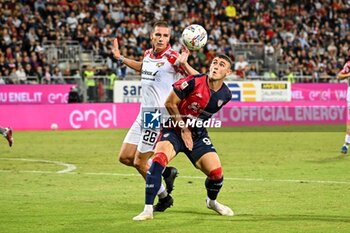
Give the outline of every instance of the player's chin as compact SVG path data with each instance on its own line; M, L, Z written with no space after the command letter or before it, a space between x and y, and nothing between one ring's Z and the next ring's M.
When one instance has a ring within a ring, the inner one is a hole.
M209 80L213 80L212 81L216 80L215 76L211 75L209 75Z
M161 51L165 49L166 47L166 45L162 44L157 44L156 47L156 49Z
M210 72L209 75L210 78L214 79L218 76L216 72Z
M210 78L210 80L217 81L215 80L220 80L224 77L221 77L221 76L217 74L213 74Z

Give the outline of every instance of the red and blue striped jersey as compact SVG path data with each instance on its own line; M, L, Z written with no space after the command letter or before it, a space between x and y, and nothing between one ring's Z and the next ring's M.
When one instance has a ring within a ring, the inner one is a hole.
M207 120L214 114L220 110L225 104L231 100L232 96L231 92L224 82L222 86L218 91L213 91L209 86L209 77L205 74L200 74L198 75L191 75L179 80L173 84L173 90L181 100L178 106L180 114L189 118L199 118L203 120Z

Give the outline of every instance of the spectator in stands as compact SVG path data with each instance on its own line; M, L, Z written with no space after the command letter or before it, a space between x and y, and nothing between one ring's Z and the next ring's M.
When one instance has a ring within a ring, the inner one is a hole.
M42 0L36 0L34 3L34 7L35 11L40 11L38 12L42 11L41 12L45 11L45 2Z
M66 22L68 27L73 31L75 31L76 28L78 24L78 21L75 15L75 12L73 11L71 11L69 15L69 17L67 17Z
M287 78L288 82L293 83L295 83L296 82L294 74L294 73L289 69L286 70Z
M92 42L89 36L84 36L83 41L81 43L82 49L85 50L92 50L93 46Z
M237 12L232 0L228 1L231 3L227 6L226 7L225 9L226 15L228 18L235 18L237 13Z
M206 54L206 58L207 60L211 60L214 59L215 55L216 57L216 51L212 49L211 49L209 50L208 50ZM191 63L194 61L191 59L190 58L189 63Z
M98 98L98 102L105 102L105 94L104 83L104 79L100 78L101 79L97 79L97 90Z
M66 63L64 67L63 74L63 76L68 76L66 77L72 76L72 71L70 67L70 64L68 63Z
M253 79L257 77L258 76L258 72L255 64L253 63L250 68L248 72L248 73L247 77L251 79Z
M101 45L99 39L96 39L93 44L92 47L92 49L95 55L99 55L101 50Z
M38 59L36 52L31 52L30 63L31 66L34 71L35 71L38 66L40 65Z
M45 66L45 69L44 76L41 82L44 84L49 84L51 83L51 79L52 75L51 76L50 68L49 66Z
M21 83L18 79L16 73L17 69L16 71L16 67L13 68L8 71L9 73L9 74L5 76L9 76L7 81L8 81L9 84Z
M102 37L105 38L113 37L114 35L114 31L110 24L108 22L103 28L101 34Z
M50 69L50 71L52 74L54 69L56 69L54 68L58 66L58 61L56 57L53 57L51 60L50 65L49 63Z
M83 74L85 80L85 84L87 87L87 89L88 101L93 103L97 101L97 87L95 79L95 68L90 65L86 68L86 69Z
M319 82L326 83L329 81L329 77L324 67L322 65L319 69L318 73L319 81Z
M63 78L62 73L59 68L60 67L55 67L51 78L52 78L52 83L59 84L65 84L65 82Z
M109 69L108 72L107 79L108 77L108 81L107 98L107 102L113 102L114 88L114 83L117 79L118 78L114 71L111 69Z
M8 64L6 64L9 69L13 69L16 68L16 63L14 59L15 58L11 58L10 57L9 62L6 63Z
M214 51L218 49L218 45L216 44L215 43L214 36L209 36L208 41L206 47L208 51L213 50L214 50Z
M38 83L42 83L42 80L44 76L44 72L42 66L37 66L36 70L35 71L36 76L38 81Z
M234 68L237 76L242 77L240 78L244 79L246 75L246 73L249 69L249 65L247 61L245 61L244 55L239 55L238 57L238 61L235 62L235 66Z
M271 42L266 42L265 47L264 45L264 49L265 55L271 56L273 55L275 51L274 52L274 48L271 44Z
M26 63L24 69L25 67L25 72L28 78L28 76L35 76L35 72L32 68L32 67L30 63Z
M20 84L21 83L26 83L26 79L27 79L26 73L23 68L22 65L23 64L18 64L18 67L15 73L16 75L16 77Z
M270 69L269 70L264 72L263 76L265 80L277 80L277 75L272 71L274 70Z

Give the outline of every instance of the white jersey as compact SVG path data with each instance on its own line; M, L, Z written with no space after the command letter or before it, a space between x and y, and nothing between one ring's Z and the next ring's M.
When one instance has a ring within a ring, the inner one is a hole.
M141 87L142 85L141 94L141 108L164 107L165 101L172 89L172 85L177 79L185 76L185 71L179 65L177 61L177 57L179 56L178 52L174 50L168 44L167 48L158 54L154 54L152 49L150 49L145 52L143 62L141 74Z
M137 145L137 150L143 153L153 151L154 146L160 133L159 129L148 129L143 128L142 111L153 111L160 108L161 112L166 114L167 112L164 105L165 101L172 89L172 85L177 79L185 76L185 71L178 64L177 59L179 54L168 45L167 48L160 53L154 54L152 49L147 50L144 55L141 74L141 106L139 115L130 129L123 142L126 143Z
M348 61L344 66L342 70L339 72L342 74L346 74L350 72L350 61ZM348 78L347 81L348 85L347 96L347 102L350 102L350 78Z

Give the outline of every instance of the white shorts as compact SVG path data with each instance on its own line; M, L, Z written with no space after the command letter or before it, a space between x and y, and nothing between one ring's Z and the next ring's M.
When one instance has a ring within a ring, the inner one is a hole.
M127 143L137 145L137 150L142 153L151 152L153 152L156 143L160 134L160 130L158 129L146 129L142 128L141 122L141 118L140 113L137 118L129 130L127 134L124 139L123 143Z

